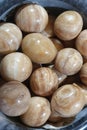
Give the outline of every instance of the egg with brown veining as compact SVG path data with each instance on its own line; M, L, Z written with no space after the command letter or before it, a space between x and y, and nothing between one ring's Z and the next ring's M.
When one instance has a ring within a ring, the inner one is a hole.
M22 51L28 56L29 56L30 59L34 62L40 64L45 64L49 63L55 59L57 52L57 50L53 43L50 39L45 36L41 35L43 34L37 33L32 33L27 35L23 38L22 43Z
M79 113L82 109L84 107L85 103L84 97L80 87L78 85L74 84L67 84L60 87L60 88L55 91L52 97L51 102L51 106L53 111L58 112L61 116L62 117L72 117Z
M45 7L44 9L41 5L34 4L31 4L24 6L20 8L19 9L16 14L15 19L15 21L17 25L22 31L27 32L42 32L45 28L48 22L48 14L46 10L45 11Z
M81 31L83 26L83 21L82 17L77 11L73 11L69 10L70 11L65 11L58 16L55 21L54 26L54 31L58 38L60 38L62 40L68 41L73 39L78 36L78 35Z
M47 67L42 67L37 69L32 73L32 74L30 78L30 85L33 92L38 95L43 96L48 96L52 94L53 94L53 93L58 87L58 77L56 73L54 71Z
M18 116L24 113L28 110L30 97L31 97L30 92L26 86L22 83L18 81L12 81L8 82L1 86L3 87L0 87L0 110L5 114L9 116Z
M30 100L29 105L29 109L26 111L28 112L26 112L20 117L23 123L29 126L36 127L38 127L44 124L48 119L51 113L50 104L48 100L46 98L35 96L36 97L32 97Z
M22 38L22 33L20 29L18 28L19 27L12 23L1 23L0 26L0 54L4 54L4 55L18 50L21 44Z
M32 71L32 63L29 57L24 54L20 52L15 52L11 53L5 56L2 60L0 65L1 73L2 78L3 78L7 81L16 80L22 82L26 80L30 75Z
M66 75L73 75L80 71L81 68L83 64L83 59L81 55L76 49L72 48L65 48L61 50L60 50L57 55L55 62L55 68L60 72Z

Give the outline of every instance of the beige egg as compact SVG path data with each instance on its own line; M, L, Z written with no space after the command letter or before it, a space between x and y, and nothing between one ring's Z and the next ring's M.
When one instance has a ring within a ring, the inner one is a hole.
M52 97L51 104L52 109L62 115L60 116L62 117L72 117L76 115L81 111L85 104L84 99L83 93L82 92L79 86L75 84L66 84L68 85L64 85L60 87L60 88L56 90Z
M48 23L48 14L46 10L45 11L45 7L44 9L41 5L34 4L31 4L24 6L20 8L19 9L16 14L15 19L15 21L17 25L22 31L27 32L42 32L45 28Z
M80 71L81 68L83 63L83 59L81 55L76 49L70 48L65 48L61 50L60 50L57 55L55 62L55 68L60 72L66 75L73 75L77 73L79 71Z
M28 111L24 113L21 117L22 122L29 126L36 127L38 127L44 124L48 119L51 113L50 104L48 100L42 97L38 97L34 96L36 97L32 97L29 103L29 107Z
M60 37L61 40L65 40L66 41L74 39L80 32L82 29L83 25L83 21L82 17L78 12L74 11L66 11L62 13L56 18L54 25L54 29L55 33L59 39Z
M2 60L0 66L1 71L1 75L6 81L17 80L21 82L25 81L30 75L32 71L32 63L28 56L27 56L24 54L20 52L13 52L15 53L11 53L5 56Z
M78 51L85 57L87 57L87 29L86 29L82 31L76 39L76 43L75 44Z
M53 43L50 39L45 36L41 35L43 34L37 33L32 33L27 35L26 35L23 40L22 43L22 51L28 56L29 56L32 61L36 63L42 64L49 63L54 60L55 56L56 58L57 50Z
M15 24L11 23L4 23L0 24L0 54L7 54L15 51L18 50L21 44L22 38L22 32L21 31Z
M36 69L32 74L30 80L30 85L33 92L38 95L43 96L48 96L52 94L58 87L58 79L57 75L54 71L47 67L43 67Z
M5 114L9 116L18 116L24 113L28 110L29 106L30 96L31 98L30 93L27 87L22 83L18 81L11 81L9 82L8 82L1 86L3 87L0 87L0 110Z

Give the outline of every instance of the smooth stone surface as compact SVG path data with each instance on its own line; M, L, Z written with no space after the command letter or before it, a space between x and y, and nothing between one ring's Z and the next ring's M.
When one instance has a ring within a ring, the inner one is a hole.
M58 87L58 77L56 73L54 71L47 67L43 67L36 69L32 74L30 80L30 86L33 92L38 95L43 96L48 96L54 93L54 92Z
M51 113L50 104L48 100L42 97L32 97L29 103L29 108L27 112L25 113L20 117L23 122L24 123L29 126L36 127L43 125L48 119Z
M76 49L72 48L65 48L61 50L60 50L57 55L55 62L55 68L60 72L66 75L73 75L77 73L79 71L80 71L81 68L83 64L83 59L81 55Z
M9 82L8 82L1 86L3 87L0 87L0 108L3 113L9 116L18 116L24 113L28 110L29 106L30 96L31 98L30 93L28 89L25 85L20 82L16 81L11 81Z
M5 56L2 60L0 66L1 71L1 75L6 81L17 80L21 82L25 81L30 75L32 71L32 63L29 57L24 54L20 52L13 52L15 53L11 53Z
M83 94L79 86L75 84L67 84L60 87L60 88L56 90L52 97L51 101L51 105L52 111L56 112L56 113L58 112L61 116L62 117L72 117L79 113L83 108L85 104L85 100L83 99L85 99Z
M44 30L48 22L48 14L46 10L42 6L35 4L31 4L27 5L23 7L19 8L19 9L16 14L15 19L15 21L17 25L22 31L27 32L40 32Z
M3 23L1 24L0 25L0 54L4 54L4 55L18 50L21 44L22 38L22 33L20 29L18 28L19 27L12 23Z
M61 40L68 41L73 39L78 36L78 35L81 31L83 26L83 21L82 17L78 12L69 10L70 11L66 11L60 14L56 19L54 25L54 31L57 37L61 39Z
M29 56L32 61L36 63L42 64L49 63L55 59L57 52L57 50L53 43L50 39L45 36L41 35L43 34L37 33L32 33L27 35L23 38L22 45L22 51L28 56Z

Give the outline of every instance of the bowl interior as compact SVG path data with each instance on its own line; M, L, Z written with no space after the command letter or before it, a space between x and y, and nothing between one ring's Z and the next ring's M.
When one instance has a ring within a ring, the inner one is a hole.
M7 1L7 3L5 0L1 0L0 7L1 5L0 12L1 10L0 15L0 21L3 21L10 22L14 23L14 20L15 14L18 8L24 4L28 4L33 3L39 4L46 8L46 9L50 15L51 14L57 16L61 13L65 11L66 10L75 10L81 13L82 16L85 22L84 27L85 29L87 26L86 17L83 13L83 12L69 4L59 0L54 0L56 1L50 0L16 0L18 1L11 0L11 3L8 2L8 0ZM82 126L87 122L87 107L84 107L84 108L76 117L67 119L68 120L64 120L61 122L53 124L46 123L46 124L39 128L31 128L26 126L22 124L21 123L19 116L18 118L11 118L6 116L2 113L0 113L0 130L5 130L3 129L7 130L11 129L13 130L17 129L16 130L22 129L20 130L26 130L41 129L39 130L44 129L48 129L65 130L70 130L75 129L73 130L77 129ZM4 1L5 5L5 7L3 10L2 7Z

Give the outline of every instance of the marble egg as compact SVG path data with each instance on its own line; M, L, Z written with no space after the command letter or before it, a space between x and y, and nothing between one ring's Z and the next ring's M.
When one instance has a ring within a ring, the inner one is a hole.
M57 37L61 39L61 40L68 41L73 39L78 36L78 35L81 31L83 26L83 21L82 17L77 11L73 11L69 10L70 11L66 11L60 14L56 19L54 25L54 31Z
M28 56L29 56L32 61L39 64L44 64L49 63L55 59L57 52L57 50L55 46L51 40L45 36L41 35L43 34L37 33L32 33L27 35L23 38L22 43L22 51Z
M22 33L18 26L14 25L16 24L10 23L3 23L1 24L0 25L0 54L3 55L13 52L18 50L21 44L22 38Z
M24 113L28 110L29 106L29 102L31 97L30 92L26 86L22 83L18 81L11 81L9 82L8 82L1 86L3 87L0 87L0 110L5 114L9 116L18 116Z
M54 92L58 87L58 77L56 73L57 72L55 72L51 69L47 67L41 67L37 69L31 74L30 81L30 86L33 92L38 95L43 96L48 96L53 94Z
M23 123L29 126L36 127L38 127L44 124L48 119L51 113L50 103L49 102L46 98L35 96L36 97L32 97L30 100L29 105L29 109L26 111L28 112L26 112L20 117Z
M55 62L55 68L60 72L66 75L73 75L80 71L81 68L83 64L83 57L82 56L76 49L72 48L65 48L61 50L60 50L57 55Z
M48 22L48 14L45 8L44 8L40 5L34 4L31 4L24 6L20 8L19 9L16 14L15 19L15 21L17 25L22 31L27 32L40 32L44 30Z
M2 60L0 65L1 73L2 78L3 78L7 81L16 80L22 82L26 80L30 75L32 71L32 63L29 57L24 54L20 52L15 52L11 53L5 56Z
M60 88L55 91L52 97L51 101L51 105L52 111L56 112L57 114L58 112L61 117L72 117L76 115L82 110L85 105L85 99L80 87L76 84L67 84L60 87Z

